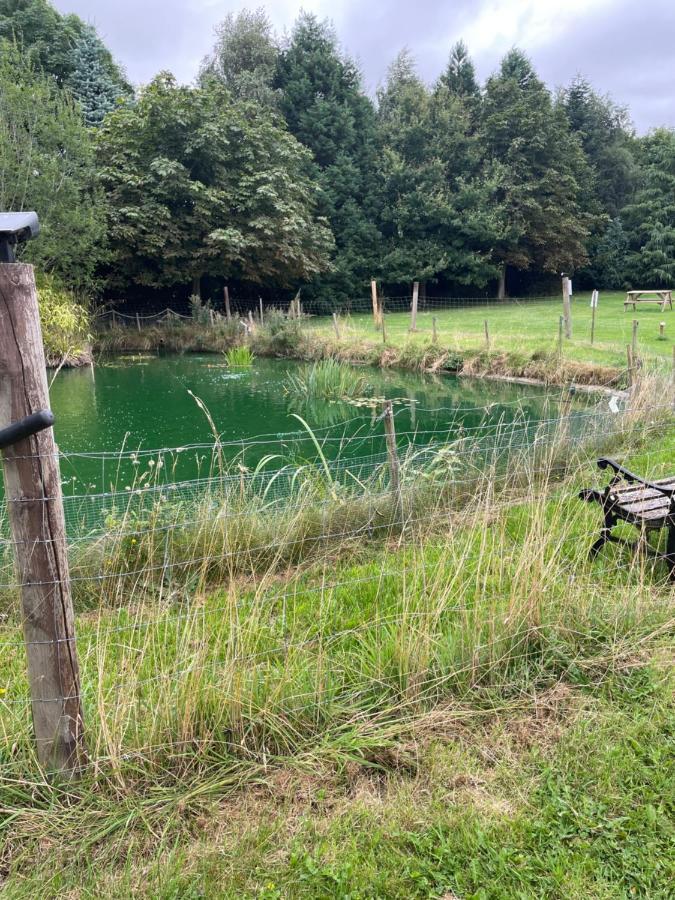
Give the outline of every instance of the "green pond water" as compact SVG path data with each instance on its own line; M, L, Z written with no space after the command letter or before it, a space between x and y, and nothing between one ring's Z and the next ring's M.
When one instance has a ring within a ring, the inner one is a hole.
M328 460L357 461L385 451L378 398L393 399L399 445L447 441L472 433L479 437L499 423L534 423L557 415L559 392L505 383L443 376L425 377L367 368L358 371L366 377L368 403L309 401L306 397L290 396L284 391L285 377L303 366L293 361L256 360L251 368L231 372L218 355L188 355L180 356L118 358L91 369L64 370L58 374L51 389L51 403L56 416L55 437L63 456L61 463L64 492L67 496L131 489L140 477L156 480L160 467L162 482L205 478L212 473L213 426L221 437L223 459L250 472L260 465L268 470L318 459L316 447L293 414L300 415L311 426ZM196 398L200 400L212 418L212 426ZM163 448L173 448L174 452L158 453Z

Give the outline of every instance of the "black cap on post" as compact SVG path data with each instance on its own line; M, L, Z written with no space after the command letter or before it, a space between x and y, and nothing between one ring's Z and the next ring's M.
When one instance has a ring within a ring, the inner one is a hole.
M15 255L14 248L17 243L22 243L39 235L39 225L37 213L33 211L27 212L10 212L0 213L0 263L10 263L15 262Z

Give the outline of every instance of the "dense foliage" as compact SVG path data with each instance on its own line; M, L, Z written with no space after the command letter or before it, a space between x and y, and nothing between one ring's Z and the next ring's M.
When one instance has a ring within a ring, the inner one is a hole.
M637 138L627 111L578 76L554 97L521 50L510 50L485 85L479 84L466 46L460 41L449 49L448 64L434 85L425 84L405 51L394 61L375 101L366 95L357 66L341 48L331 25L303 12L288 37L279 40L262 8L226 17L194 86L181 86L166 72L135 93L93 27L74 15L62 15L46 0L0 0L0 204L7 209L37 208L44 229L40 239L27 247L24 256L77 290L115 292L160 290L186 298L201 285L212 297L226 281L249 293L260 284L272 296L302 288L303 297L330 305L366 293L372 277L395 289L417 280L447 292L503 294L535 285L547 273L572 272L578 284L605 288L670 286L675 273L675 132L665 128Z
M327 266L332 240L329 228L314 213L316 189L308 175L309 153L256 104L237 103L218 79L207 79L203 87L178 86L171 75L161 74L139 94L136 104L123 106L107 117L97 136L99 173L110 204L108 222L113 265L111 277L123 284L129 279L153 288L191 282L193 294L199 294L201 278L205 274L284 285L295 279L308 279Z

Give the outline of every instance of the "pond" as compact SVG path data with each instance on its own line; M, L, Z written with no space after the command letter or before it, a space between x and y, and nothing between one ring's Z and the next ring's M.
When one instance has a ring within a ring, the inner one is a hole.
M56 416L55 436L62 455L62 476L65 495L124 489L144 468L167 464L166 481L202 478L208 471L215 431L220 437L223 457L251 471L263 461L270 468L279 468L283 463L317 457L316 447L298 416L311 427L327 459L349 460L364 458L384 450L381 397L393 400L399 444L424 444L441 439L445 441L500 423L534 423L557 416L559 393L534 386L448 376L424 376L372 368L358 370L366 379L365 399L352 402L311 401L285 392L285 377L302 369L303 364L292 361L256 359L250 369L229 370L221 356L185 355L181 356L117 358L91 369L62 370L51 387L51 403ZM153 452L165 448L180 448L168 464L166 456Z

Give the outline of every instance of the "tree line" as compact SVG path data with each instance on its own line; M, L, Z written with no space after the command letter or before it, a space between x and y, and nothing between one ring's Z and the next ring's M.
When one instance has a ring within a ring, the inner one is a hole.
M545 289L556 272L574 273L576 281L603 288L671 286L675 273L675 130L661 128L637 137L627 110L599 93L581 76L552 94L521 50L511 49L483 85L461 40L449 49L448 65L434 84L425 84L407 50L394 59L374 100L365 93L359 68L342 50L331 24L301 13L287 40L277 38L263 9L228 16L217 29L215 44L193 85L180 85L168 71L135 92L95 30L74 15L60 15L47 0L0 0L0 207L39 210L43 235L23 251L38 267L84 295L130 296L212 294L225 283L278 296L302 288L303 296L326 306L363 294L371 277L401 288L413 281L456 295L526 293Z

